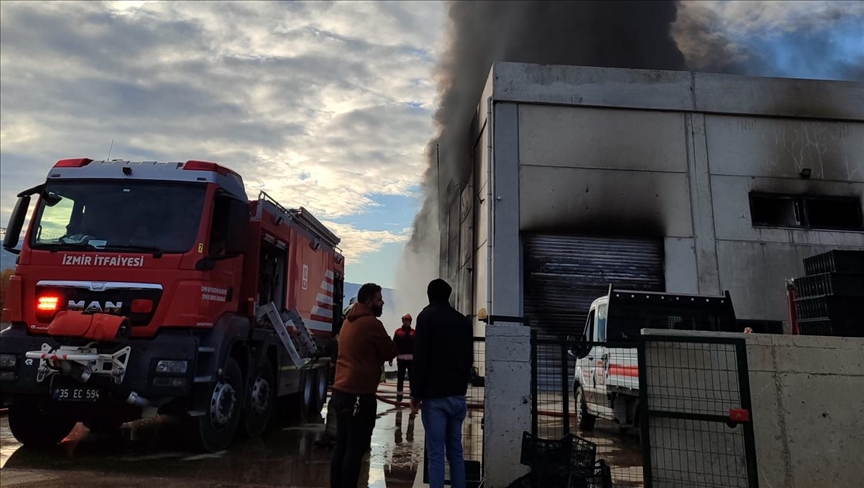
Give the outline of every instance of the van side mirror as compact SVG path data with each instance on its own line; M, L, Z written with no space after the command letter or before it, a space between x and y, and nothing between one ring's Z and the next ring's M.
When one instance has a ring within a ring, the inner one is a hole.
M19 254L20 250L16 249L24 223L31 199L31 195L21 195L18 199L10 218L3 241L3 247L8 251L15 254Z
M591 348L591 344L586 342L584 336L576 337L569 334L566 339L568 346L568 355L571 357L576 357L577 359L581 359L589 355Z
M244 201L231 198L228 201L228 213L226 221L227 228L226 233L225 252L229 255L245 254L248 227L250 220L250 215L249 204Z

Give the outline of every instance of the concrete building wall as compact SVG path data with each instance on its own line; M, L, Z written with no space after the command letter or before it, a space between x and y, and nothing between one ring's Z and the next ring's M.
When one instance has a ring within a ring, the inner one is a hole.
M749 319L784 320L787 314L784 279L804 275L803 259L834 248L864 248L864 232L808 230L768 227L754 227L751 220L749 194L753 192L800 195L805 194L858 197L864 209L864 123L848 121L830 121L719 115L705 115L705 122L718 262L721 287L731 292L739 316ZM804 167L812 170L809 180L798 175Z
M657 330L645 330L644 335L669 335L695 337L733 337L746 339L753 424L759 485L777 488L807 488L821 486L836 488L860 487L864 472L861 456L864 450L864 397L860 393L864 388L864 339L781 335L709 333ZM692 352L703 346L688 344L688 354L673 354L677 374L663 379L676 382L677 391L686 393L704 391L705 379L694 373L687 375L684 371L697 372L708 364L703 360L709 355ZM699 435L675 436L673 448L690 454L698 461L710 464L710 458L700 457L708 448ZM716 356L716 348L706 344L703 348ZM727 377L721 381L730 382L736 379ZM712 382L720 377L715 372ZM699 407L698 400L692 404Z
M784 279L803 275L803 258L837 248L864 248L864 232L755 227L751 221L750 192L802 195L849 196L861 198L864 213L864 122L755 117L751 115L699 113L683 105L676 111L542 104L524 102L519 104L520 231L598 235L635 235L665 237L667 291L714 294L731 293L740 319L786 321L788 317ZM812 170L809 180L798 175L804 167Z

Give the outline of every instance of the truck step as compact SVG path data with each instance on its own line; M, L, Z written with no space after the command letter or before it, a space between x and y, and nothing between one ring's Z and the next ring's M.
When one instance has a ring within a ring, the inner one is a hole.
M287 311L288 319L285 324L291 323L298 331L298 337L306 356L317 356L319 352L317 345L304 323L302 318L295 309L290 309Z
M300 368L307 363L306 359L302 357L289 334L285 324L280 316L274 303L270 302L258 308L256 316L259 320L263 319L270 323L277 334L296 368Z
M196 376L194 379L194 383L209 383L214 381L214 377L212 376Z
M199 355L200 354L212 353L215 352L215 348L213 347L203 346L198 348Z

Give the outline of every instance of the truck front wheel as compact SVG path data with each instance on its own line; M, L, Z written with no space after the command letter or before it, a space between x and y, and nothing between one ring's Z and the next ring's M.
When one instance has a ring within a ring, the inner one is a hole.
M221 378L211 386L207 409L203 415L187 418L188 426L190 431L188 437L195 449L210 452L214 452L226 449L231 442L238 427L244 403L244 396L245 390L241 370L236 360L230 358L225 363L224 372Z
M28 400L16 400L10 405L8 423L14 437L25 446L36 447L48 447L56 445L67 436L76 425L75 419L63 413L61 409L53 408L44 402Z
M587 405L582 387L577 387L575 395L575 403L577 424L580 430L587 431L593 430L596 421L596 417L588 412Z

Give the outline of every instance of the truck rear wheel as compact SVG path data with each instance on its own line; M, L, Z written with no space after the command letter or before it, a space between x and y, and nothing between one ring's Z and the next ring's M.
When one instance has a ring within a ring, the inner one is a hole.
M243 414L243 433L249 437L255 437L261 435L266 429L272 416L276 400L275 394L276 388L273 368L270 360L265 357L263 361L251 375L251 380L247 386L246 403Z
M16 400L10 405L8 423L14 437L25 446L32 447L46 447L55 446L67 436L76 425L75 419L65 414L61 409L55 408L43 402L28 400Z
M209 452L214 452L226 449L231 442L238 427L244 403L244 396L245 390L241 370L236 360L230 358L225 362L224 372L221 378L210 387L207 410L200 416L187 418L189 433L188 438L194 449Z
M301 408L303 419L305 421L310 421L319 416L326 400L326 395L328 379L326 368L317 368L306 370L303 376L303 383L301 391L301 399L302 403Z
M575 403L577 424L580 430L587 431L593 430L596 421L596 417L588 412L587 405L582 387L577 387L575 395Z
M329 378L329 364L315 370L315 396L314 401L309 412L310 417L319 416L326 402L327 397Z

